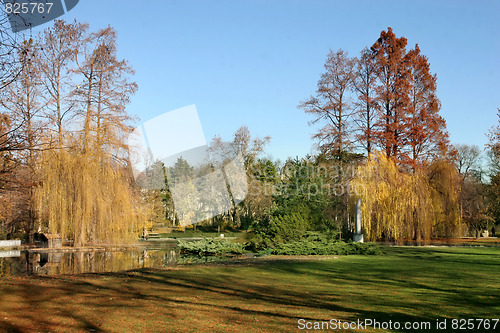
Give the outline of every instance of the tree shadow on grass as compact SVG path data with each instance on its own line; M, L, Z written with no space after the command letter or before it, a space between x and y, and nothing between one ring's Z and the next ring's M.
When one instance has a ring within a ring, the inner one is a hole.
M292 290L270 285L256 289L254 284L248 284L243 281L236 282L231 280L224 283L218 280L184 276L177 278L175 283L171 281L160 271L148 269L141 271L141 278L150 281L203 291L235 296L241 298L258 300L274 306L278 309L292 305L303 309L303 313L317 313L316 317L308 318L301 316L285 316L295 320L301 318L311 321L328 321L332 318L355 322L359 320L371 319L380 322L386 322L390 321L404 323L428 322L434 325L439 316L436 316L441 306L437 303L432 310L436 317L414 315L407 313L398 312L397 300L382 301L375 298L366 298L361 292L359 301L364 301L369 304L363 308L369 308L371 302L374 309L383 307L384 311L361 309L358 303L350 305L334 297L331 301L326 300L327 293L314 293L308 292L306 287L302 290ZM401 306L410 312L419 309L418 305L408 304ZM271 317L283 316L282 314L268 311L267 315ZM362 283L367 281L361 279L350 279L351 283ZM345 282L345 278L336 278L333 282ZM244 314L245 309L237 308L232 309ZM276 270L274 266L270 265L269 269ZM443 333L447 330L438 330ZM338 314L342 314L339 319Z
M0 332L11 333L23 333L24 331L19 327L13 324L5 322L6 321L0 321Z
M14 315L23 316L22 325L0 322L0 330L16 332L30 331L32 327L39 331L82 331L103 332L120 330L134 330L135 325L145 325L152 328L172 326L180 331L186 331L190 328L181 322L184 316L192 316L196 312L201 319L221 323L242 318L237 330L248 331L251 318L260 318L261 331L295 331L299 318L311 321L338 319L345 321L370 319L382 322L433 322L444 315L441 309L444 303L450 309L446 315L452 318L466 302L482 308L494 305L494 299L488 299L488 293L482 288L465 295L461 293L470 286L465 285L453 286L448 282L456 281L460 274L456 272L440 272L434 265L439 265L439 261L434 261L431 254L412 251L429 259L414 257L409 265L423 264L421 268L401 267L401 259L352 257L344 260L267 263L254 266L194 266L173 270L145 269L119 273L91 274L75 276L25 278L7 287L0 286L0 296L5 295L5 290L18 296L17 303L13 303L11 308L2 300L1 311L11 310ZM121 317L126 322L114 330L112 324ZM147 323L150 314L153 314L154 322ZM433 282L434 277L442 280Z

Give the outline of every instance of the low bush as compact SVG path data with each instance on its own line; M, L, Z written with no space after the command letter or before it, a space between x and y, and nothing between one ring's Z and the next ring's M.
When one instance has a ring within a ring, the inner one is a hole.
M273 242L265 238L255 238L260 235L254 235L247 244L247 248L257 252L260 255L267 255L271 254L284 255L341 255L356 254L373 255L381 253L380 247L373 243L362 243L344 242L338 239L338 233L332 232L327 232L309 231L304 233L301 239L287 242Z
M207 255L230 254L241 254L247 252L244 248L244 244L239 243L224 239L202 239L204 240L190 242L181 240L178 241L178 246L181 252L187 254Z
M249 249L256 252L270 247L274 248L276 245L290 243L304 239L307 235L314 234L321 234L330 239L338 239L338 232L331 230L318 230L317 227L319 224L324 225L324 221L306 205L302 204L284 211L279 210L273 213L273 215L256 222L253 227L253 230L246 235Z

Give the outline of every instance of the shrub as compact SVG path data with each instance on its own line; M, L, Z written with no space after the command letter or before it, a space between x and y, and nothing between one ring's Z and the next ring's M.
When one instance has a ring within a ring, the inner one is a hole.
M203 239L203 240L191 242L180 240L178 242L178 246L181 252L181 253L203 255L233 254L241 254L246 252L243 244L224 239Z
M262 220L255 224L253 231L247 235L248 248L253 251L258 251L270 247L274 247L275 244L287 243L299 240L304 237L304 236L311 227L311 222L313 219L310 209L304 205L300 205L289 210L277 212L273 215Z
M285 215L273 217L270 223L270 232L274 237L274 241L278 243L283 243L292 241L300 239L305 234L308 229L309 225L309 214L308 210L298 210Z

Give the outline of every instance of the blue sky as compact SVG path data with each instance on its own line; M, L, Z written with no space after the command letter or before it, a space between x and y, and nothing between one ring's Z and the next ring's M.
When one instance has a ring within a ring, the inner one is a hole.
M500 1L350 1L298 0L278 1L254 0L156 1L80 0L80 4L62 18L88 22L93 30L110 25L118 31L119 57L127 58L136 71L135 79L140 87L128 109L145 121L165 112L192 104L196 105L207 140L218 134L228 140L241 125L247 125L253 135L273 137L266 151L275 158L302 156L311 152L313 127L308 126L309 117L296 106L313 93L328 51L342 48L355 57L365 47L373 44L382 30L392 27L397 35L406 37L411 48L417 42L423 53L429 57L432 72L438 74L438 95L442 103L442 116L446 119L452 143L485 145L485 132L497 121L495 108L500 107L500 22Z

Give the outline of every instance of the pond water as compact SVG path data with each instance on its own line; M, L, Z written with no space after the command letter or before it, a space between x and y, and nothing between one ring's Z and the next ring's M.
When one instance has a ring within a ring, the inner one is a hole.
M164 268L182 264L228 261L231 257L211 256L181 255L175 245L159 247L148 247L119 251L93 251L47 252L42 250L18 251L20 250L6 251L0 250L0 277L11 276L44 275L51 276L67 274L97 273L116 272L144 268ZM472 239L466 240L462 239L452 240L436 240L425 242L408 241L380 243L384 245L423 246L500 246L500 239Z
M221 261L225 258L208 257L188 256L180 254L178 248L173 246L164 248L147 248L119 251L81 251L63 252L9 251L0 251L0 277L11 276L44 275L52 276L66 274L98 273L123 271L144 268L163 268L182 264Z

